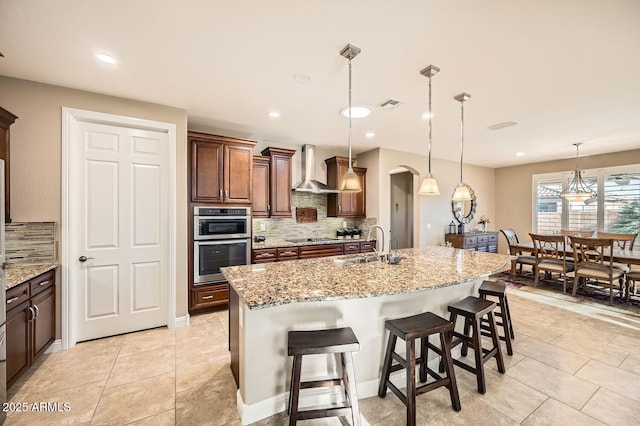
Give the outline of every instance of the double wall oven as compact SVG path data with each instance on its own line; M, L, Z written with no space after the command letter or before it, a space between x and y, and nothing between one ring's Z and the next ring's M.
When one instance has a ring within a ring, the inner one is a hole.
M194 269L194 285L220 282L226 281L219 268L229 266L251 264L251 211L249 207L222 208L218 207L202 207L196 206L193 211L194 237L193 259Z

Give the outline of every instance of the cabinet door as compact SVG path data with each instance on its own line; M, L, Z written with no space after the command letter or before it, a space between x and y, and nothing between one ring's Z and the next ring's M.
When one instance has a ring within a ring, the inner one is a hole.
M11 222L10 213L10 136L10 132L9 128L11 124L13 124L18 117L6 110L0 107L0 159L5 160L5 168L4 172L5 176L4 180L5 184L4 190L5 194L5 222L7 223Z
M11 386L29 366L30 343L29 336L29 329L32 313L29 302L25 302L7 312L6 328L6 366L7 388Z
M224 202L233 203L251 203L252 199L252 175L253 153L252 147L231 145L224 145Z
M252 205L252 217L269 217L270 199L269 195L270 191L269 185L270 181L270 167L269 163L270 159L267 157L254 157L253 164L253 173L252 180L253 184Z
M191 197L192 201L210 202L223 202L222 183L223 153L223 144L216 142L195 139L191 139Z
M292 193L292 182L291 157L284 155L272 155L271 164L271 217L292 217L291 201Z
M366 168L361 168L355 167L354 170L357 175L359 179L362 190L361 192L353 193L351 194L352 196L351 204L353 217L366 217Z
M33 361L40 356L49 346L55 339L55 286L51 286L31 299L31 305L35 311L35 317L32 323L32 349L31 353Z

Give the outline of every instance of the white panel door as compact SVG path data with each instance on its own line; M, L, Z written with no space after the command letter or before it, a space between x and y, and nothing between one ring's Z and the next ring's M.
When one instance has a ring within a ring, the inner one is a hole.
M81 341L160 326L167 324L168 312L169 209L168 136L162 132L90 122L78 122L76 144L73 148L72 176L76 179L71 196L70 225L73 229L73 252L78 254L71 272L71 289L76 298L77 341Z

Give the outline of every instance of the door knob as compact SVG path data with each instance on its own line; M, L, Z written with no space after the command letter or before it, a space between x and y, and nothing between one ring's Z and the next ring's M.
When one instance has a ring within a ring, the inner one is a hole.
M95 259L92 257L87 257L83 255L81 256L80 256L78 260L81 262L85 262L90 259Z

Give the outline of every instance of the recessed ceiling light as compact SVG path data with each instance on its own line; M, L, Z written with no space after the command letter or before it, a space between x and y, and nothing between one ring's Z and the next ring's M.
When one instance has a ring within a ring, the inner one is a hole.
M308 83L311 79L311 75L302 72L298 72L293 75L293 79L297 82L303 84L304 84Z
M426 121L433 117L433 113L426 112L422 114L421 118Z
M104 63L111 64L116 64L117 62L117 60L113 57L109 55L102 53L96 53L95 56L97 59Z
M375 136L375 132L371 131L369 131L365 133L365 137L370 138L376 137Z
M272 111L268 113L269 117L274 118L278 118L280 117L280 113L275 111Z
M525 152L517 152L515 155L518 157L520 157L525 156Z
M364 118L369 116L372 112L372 108L365 106L351 106L351 118ZM348 118L349 116L349 108L345 106L340 112L341 115Z

